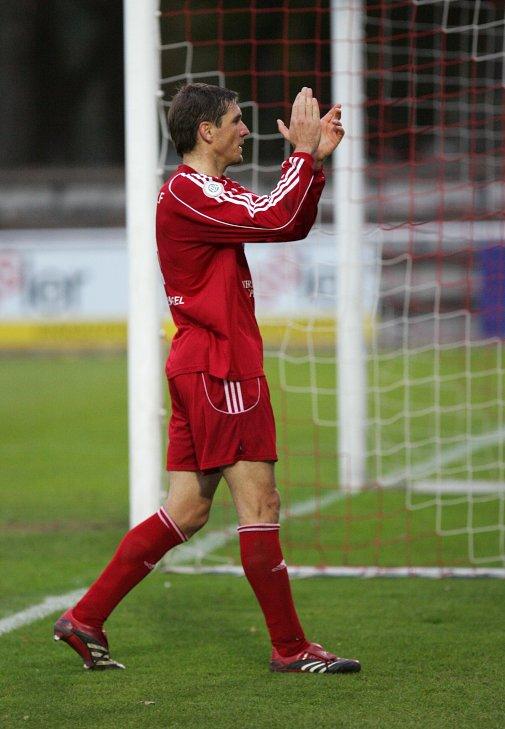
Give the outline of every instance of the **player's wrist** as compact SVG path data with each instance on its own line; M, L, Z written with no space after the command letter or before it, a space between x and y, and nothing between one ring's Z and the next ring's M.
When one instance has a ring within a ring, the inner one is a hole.
M313 148L306 145L296 145L293 151L295 153L302 153L310 155L312 157L314 157L314 152Z
M324 154L321 149L317 149L314 154L314 162L318 164L322 165L331 154Z

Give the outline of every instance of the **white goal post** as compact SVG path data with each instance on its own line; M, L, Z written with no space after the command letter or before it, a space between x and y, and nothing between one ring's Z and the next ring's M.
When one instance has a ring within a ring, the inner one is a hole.
M336 317L338 327L336 341L337 345L338 379L337 417L339 438L337 449L339 456L339 479L341 488L351 491L360 490L365 485L366 437L366 359L364 337L363 282L362 278L363 256L364 212L363 208L364 184L363 64L364 13L362 0L352 4L345 0L331 0L332 101L342 103L344 124L348 131L342 145L332 159L334 167L333 186L335 244L338 251Z
M162 490L162 433L161 428L162 394L159 293L159 274L155 243L155 205L158 187L158 172L159 142L157 109L159 81L158 0L124 0L126 163L126 196L129 273L128 354L128 389L130 525L134 526L158 509Z

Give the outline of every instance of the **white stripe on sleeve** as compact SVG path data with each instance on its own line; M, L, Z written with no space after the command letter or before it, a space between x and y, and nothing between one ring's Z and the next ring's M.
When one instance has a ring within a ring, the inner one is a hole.
M255 213L264 211L278 203L299 181L298 172L305 161L304 158L289 158L293 169L287 173L269 196L263 196L255 200L242 200L226 191L215 200L217 201L228 202L245 206L252 218ZM292 223L304 201L311 184L313 177L309 180L298 206L291 217L284 225L267 227L263 226L244 225L239 223L232 223L206 214L194 208L176 195L172 188L173 183L177 177L181 176L189 180L202 189L204 184L195 173L180 173L171 179L168 185L168 190L175 199L198 216L208 220L225 226L244 230L269 231L279 231L288 227ZM247 192L238 194L246 196Z

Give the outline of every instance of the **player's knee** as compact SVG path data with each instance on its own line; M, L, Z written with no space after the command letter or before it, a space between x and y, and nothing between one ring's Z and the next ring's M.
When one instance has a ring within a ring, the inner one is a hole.
M281 502L280 495L279 491L275 488L269 499L268 503L269 507L276 515L276 520L278 520L280 509Z
M180 521L185 525L180 527L188 539L205 526L209 518L210 510L195 510L195 511L187 515L185 519Z
M279 520L280 506L280 495L277 489L273 489L273 490L259 499L257 505L257 520L261 523L274 523Z

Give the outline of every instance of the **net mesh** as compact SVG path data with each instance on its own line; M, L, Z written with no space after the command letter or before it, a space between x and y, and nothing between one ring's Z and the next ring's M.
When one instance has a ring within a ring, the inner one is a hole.
M363 152L362 239L363 320L361 333L366 345L366 484L352 493L339 480L339 463L348 455L339 451L339 423L336 301L337 257L334 198L340 149L334 156L314 229L306 242L271 246L248 246L247 255L254 275L257 312L265 339L266 366L277 418L279 455L277 474L284 507L283 539L288 559L297 564L455 567L468 565L503 566L505 559L504 389L505 379L505 197L504 180L505 96L505 3L462 0L401 0L324 2L160 2L162 171L165 178L178 163L168 138L166 110L179 83L200 80L237 89L245 121L251 132L244 163L228 173L260 193L275 186L280 162L289 152L277 130L276 118L288 121L291 102L301 85L312 86L324 112L331 105L332 69L331 13L344 6L362 18L364 38L358 50L364 62L356 84L363 87L364 101L351 112L362 114L363 135L347 127L347 139L359 144ZM236 560L232 509L223 488L208 536L196 539L178 559Z

